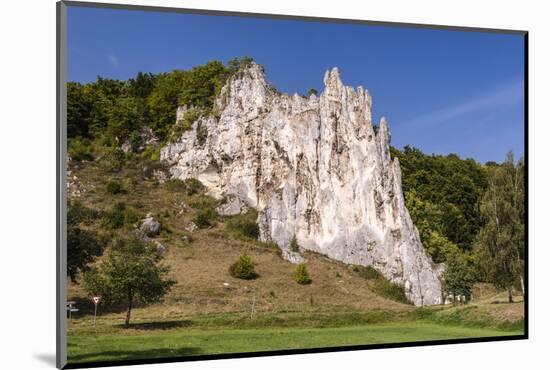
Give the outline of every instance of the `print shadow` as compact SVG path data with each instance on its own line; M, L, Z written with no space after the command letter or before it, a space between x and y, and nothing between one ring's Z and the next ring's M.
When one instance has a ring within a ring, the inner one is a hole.
M163 358L189 356L201 354L202 350L199 348L189 347L187 348L172 349L170 348L161 348L145 350L135 350L137 351L130 350L126 351L122 350L106 351L91 353L87 353L75 355L70 355L68 359L69 364L77 362L80 363L102 361L112 361L135 360L144 359Z
M170 321L160 321L152 322L134 323L130 323L129 328L127 329L146 330L166 330L178 328L186 328L192 326L192 321L188 320L174 320ZM124 328L124 324L116 324L115 327L120 328Z

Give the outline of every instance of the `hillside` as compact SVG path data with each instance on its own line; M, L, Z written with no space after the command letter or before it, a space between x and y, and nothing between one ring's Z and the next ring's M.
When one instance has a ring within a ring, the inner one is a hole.
M372 292L371 287L375 283L362 277L349 266L312 252L305 254L312 284L305 286L298 285L293 278L295 266L282 258L278 248L272 245L246 238L226 228L229 218L219 218L215 226L188 232L186 228L201 209L188 206L198 200L211 198L198 194L190 196L171 190L168 184L161 184L155 179L144 179L143 163L138 160L129 160L120 173L108 173L96 162L81 162L70 167L71 178L76 177L81 196L75 198L85 206L108 213L114 202L123 202L129 210L136 213L136 219L142 219L148 213L152 213L161 221L163 231L156 239L166 246L166 263L171 266L170 276L178 282L162 304L163 316L218 312L249 312L254 296L256 311L315 311L381 309L410 309L408 305L384 298ZM256 264L256 270L260 276L254 280L242 280L231 277L228 272L229 267L243 253L248 254ZM86 295L78 284L69 284L69 299L85 299ZM114 181L123 184L122 193L113 195L106 191L107 183ZM87 227L93 230L102 230L100 218ZM116 232L129 234L135 225L129 224Z

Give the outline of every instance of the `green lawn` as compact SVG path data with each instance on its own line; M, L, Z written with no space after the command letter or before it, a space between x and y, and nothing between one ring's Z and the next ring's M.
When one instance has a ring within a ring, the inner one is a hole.
M409 323L374 324L327 328L268 328L246 329L213 329L181 328L140 332L116 333L107 334L84 332L69 333L68 342L68 357L69 363L170 357L275 350L339 346L436 340L494 336L521 335L523 331L485 328L452 326L425 322L408 322Z

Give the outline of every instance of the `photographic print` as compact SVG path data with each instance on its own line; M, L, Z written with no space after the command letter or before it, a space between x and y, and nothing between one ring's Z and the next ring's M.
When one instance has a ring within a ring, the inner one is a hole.
M526 95L526 32L459 28L247 14L115 6L65 2L61 18L61 157L63 181L61 254L67 269L61 273L61 340L68 367L72 367L418 345L526 338Z

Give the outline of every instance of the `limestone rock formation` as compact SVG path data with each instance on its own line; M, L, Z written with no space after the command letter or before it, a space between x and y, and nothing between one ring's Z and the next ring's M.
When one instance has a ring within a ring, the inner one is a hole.
M221 203L217 208L218 213L223 216L230 216L237 215L242 213L246 213L248 210L247 206L239 197L232 194L227 194L224 198Z
M158 221L153 218L152 214L148 213L150 214L147 214L146 218L142 220L140 230L144 232L147 236L155 236L160 234L161 226L161 225Z
M345 263L372 266L393 282L403 284L409 299L417 305L439 304L441 300L440 266L435 266L425 251L404 202L399 162L390 156L390 134L386 120L382 119L376 131L371 119L371 97L366 90L344 86L336 68L324 74L325 87L319 98L313 94L306 98L296 95L290 96L276 92L267 82L261 65L253 64L229 80L217 99L215 108L220 115L199 118L189 131L184 132L180 140L163 148L160 157L170 163L172 177L183 179L193 177L204 183L212 195L220 198L229 195L236 196L248 206L258 209L261 240L274 241L283 249L283 256L293 256L293 262L301 260L289 252L292 238L296 237L302 249L318 252ZM197 138L197 131L207 132L206 140Z

